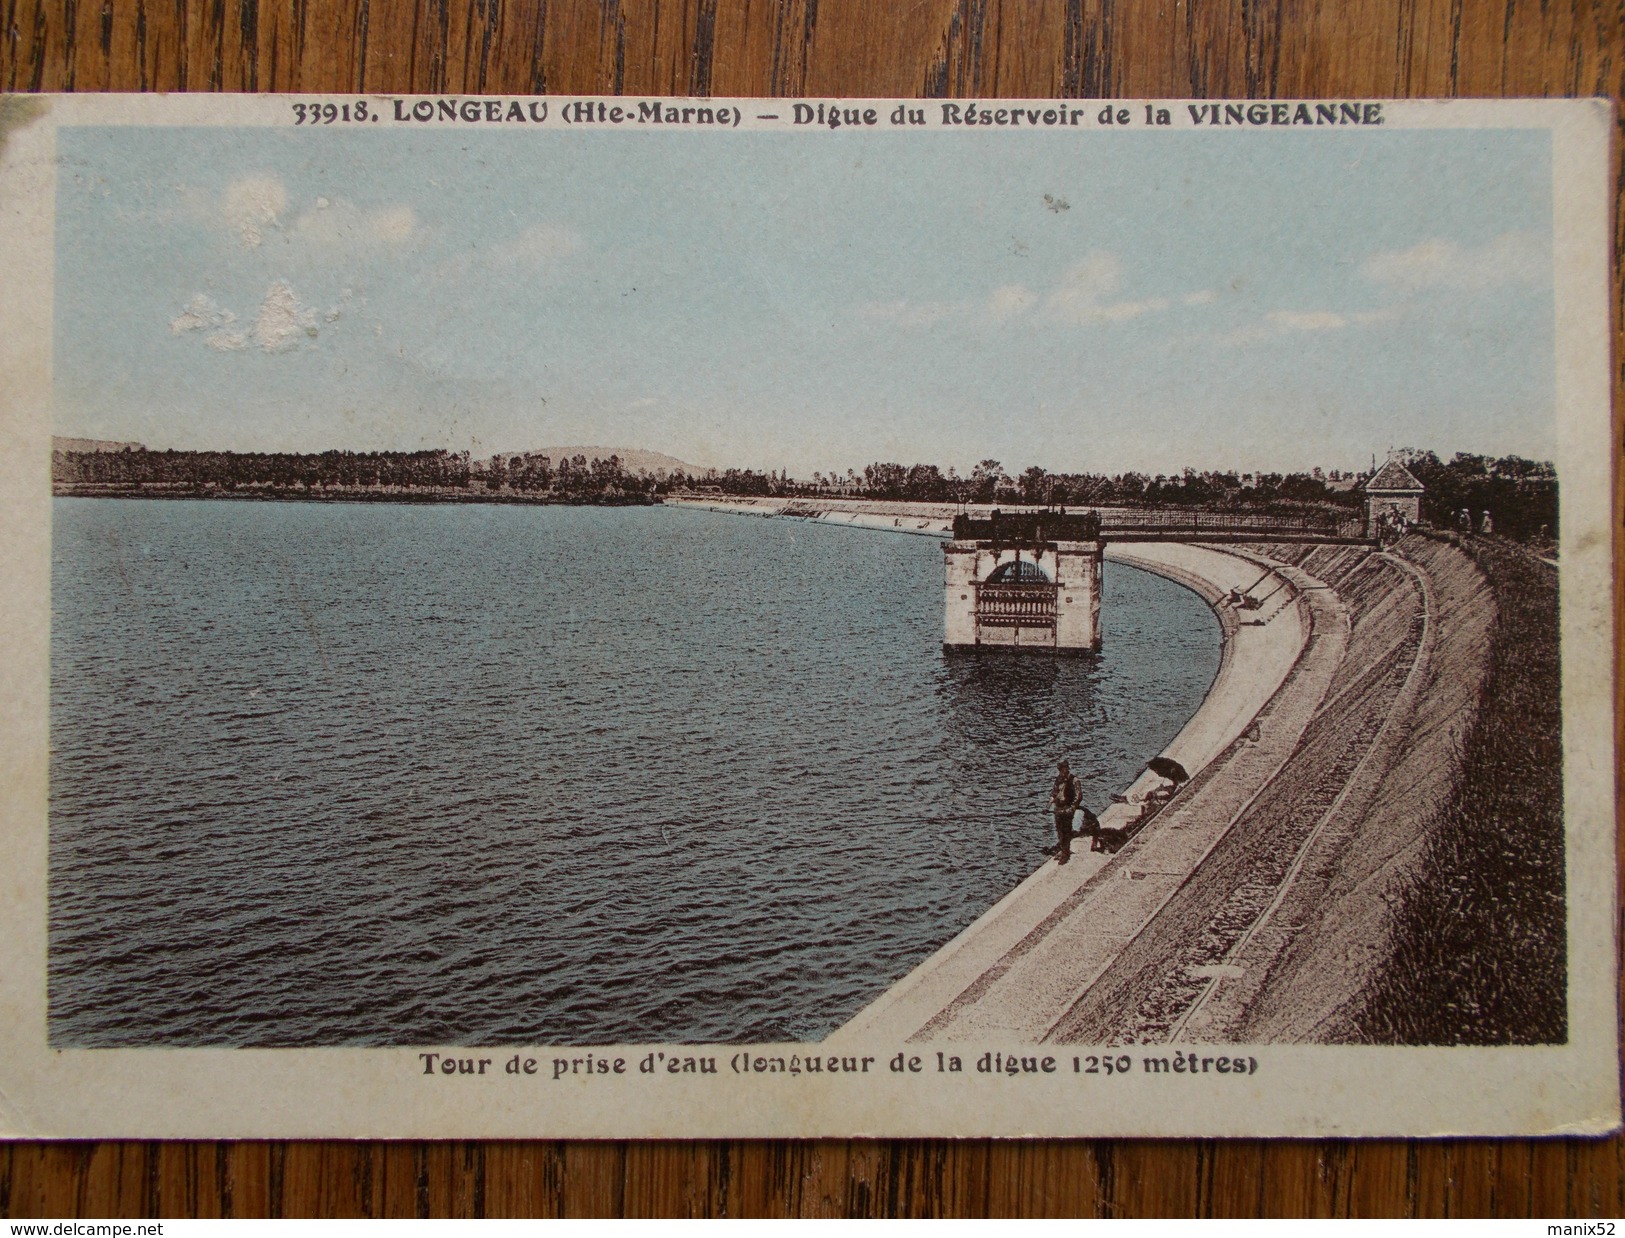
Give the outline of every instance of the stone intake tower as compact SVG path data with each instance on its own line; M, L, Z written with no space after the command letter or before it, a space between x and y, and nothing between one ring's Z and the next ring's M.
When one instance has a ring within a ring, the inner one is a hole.
M1098 513L1067 514L1064 509L1007 513L996 510L985 516L958 515L954 520L952 538L945 546L945 648L951 650L993 649L1056 653L1092 652L1101 649L1101 573L1103 550Z

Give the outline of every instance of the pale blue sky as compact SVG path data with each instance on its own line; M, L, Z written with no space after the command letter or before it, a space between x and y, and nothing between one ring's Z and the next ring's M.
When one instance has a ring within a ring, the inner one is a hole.
M54 423L59 434L241 450L450 447L485 454L567 442L644 447L702 464L841 471L880 459L967 467L989 455L1013 469L1358 468L1391 445L1551 457L1555 445L1549 141L1543 131L707 133L370 129L61 129Z

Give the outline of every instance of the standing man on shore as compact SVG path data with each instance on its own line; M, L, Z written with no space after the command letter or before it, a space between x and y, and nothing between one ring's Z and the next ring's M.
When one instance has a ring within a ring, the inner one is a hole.
M1069 860L1073 818L1081 802L1081 790L1066 761L1062 760L1058 764L1056 777L1052 786L1050 801L1053 812L1059 845L1057 859L1058 864L1066 864Z

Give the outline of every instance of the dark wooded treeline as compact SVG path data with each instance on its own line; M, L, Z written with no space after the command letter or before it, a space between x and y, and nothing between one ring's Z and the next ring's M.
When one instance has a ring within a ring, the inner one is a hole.
M1324 472L1243 474L1187 468L1175 475L1154 475L1137 472L1110 474L1051 472L1035 465L1012 477L997 460L980 461L966 476L928 464L905 465L877 462L843 477L814 474L813 488L849 492L870 498L918 501L1081 506L1185 506L1261 508L1276 504L1325 504L1356 508L1362 501L1352 475ZM802 493L808 487L796 482L793 492Z
M488 497L497 494L566 502L637 501L668 487L666 477L629 472L618 457L588 460L583 454L554 461L544 455L527 454L472 460L469 453L439 449L407 452L256 453L127 449L122 451L58 451L53 454L53 483L67 493L230 494L273 497L368 494L378 497Z
M231 494L272 497L328 496L504 498L525 501L581 503L639 501L697 487L738 497L849 497L897 501L1086 507L1174 507L1278 513L1311 509L1353 511L1364 503L1359 476L1335 472L1255 473L1187 469L1176 475L1056 473L1034 466L1013 477L995 460L980 461L966 477L937 465L876 462L843 475L814 473L810 481L779 473L733 468L702 474L631 471L618 456L594 458L523 453L472 459L469 453L438 450L399 452L244 453L224 451L153 451L132 448L121 451L58 451L53 454L53 482L65 493ZM1398 456L1425 487L1423 519L1442 527L1456 527L1462 509L1470 512L1476 529L1487 511L1497 532L1520 539L1555 537L1558 525L1556 475L1550 463L1458 453L1446 463L1432 452L1407 451Z
M1520 540L1555 540L1559 527L1558 479L1552 464L1511 456L1496 458L1459 452L1446 464L1433 452L1404 452L1399 458L1426 489L1422 497L1423 520L1442 528L1458 527L1462 510L1469 512L1475 529L1481 526L1483 513L1490 513L1495 532Z
M470 483L469 455L439 450L405 452L242 453L225 451L155 451L128 449L120 451L58 451L53 453L53 481L62 486L190 486L294 488L324 486L459 487Z
M1035 466L1011 477L996 460L983 460L966 477L935 465L879 462L842 474L814 473L809 482L780 474L731 469L705 480L724 494L761 497L838 495L881 500L1082 507L1151 507L1286 513L1310 508L1352 511L1364 507L1363 476L1338 472L1248 473L1187 469L1175 475L1054 473ZM1396 454L1424 487L1423 520L1441 527L1456 527L1461 510L1470 510L1475 530L1487 511L1497 532L1522 540L1555 538L1558 527L1558 481L1552 464L1511 456L1497 458L1460 452L1445 463L1434 452L1406 451Z

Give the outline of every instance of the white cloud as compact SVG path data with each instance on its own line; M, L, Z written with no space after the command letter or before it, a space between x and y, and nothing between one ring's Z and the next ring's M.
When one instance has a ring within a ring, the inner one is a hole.
M238 242L248 249L260 247L275 235L317 246L402 245L419 237L423 229L412 205L397 203L364 208L345 198L318 196L304 205L291 203L286 185L274 174L250 174L230 181L218 199L218 217Z
M1479 246L1467 246L1445 239L1430 239L1404 250L1375 253L1362 265L1362 274L1370 281L1401 291L1412 292L1432 288L1477 292L1516 283L1535 284L1548 276L1541 243L1532 233L1508 232Z
M1136 301L1119 301L1097 307L1093 318L1100 321L1118 321L1130 319L1149 313L1160 312L1169 308L1170 303L1166 298L1157 297Z
M1404 315L1404 306L1395 306L1374 310L1343 312L1324 310L1277 310L1266 313L1263 319L1211 337L1214 341L1223 346L1239 347L1266 341L1297 332L1330 332L1352 327L1369 326L1394 320Z
M1270 312L1267 316L1269 322L1284 331L1321 331L1338 329L1348 325L1348 319L1343 315L1329 311L1294 311L1282 310Z
M1045 300L1045 308L1053 316L1067 322L1086 324L1124 321L1169 309L1171 302L1165 297L1112 300L1123 286L1123 264L1114 254L1095 250L1067 270Z
M310 208L302 212L292 224L293 234L312 244L351 247L364 244L404 245L418 235L419 225L414 208L406 203L365 210L349 200L318 197Z
M1066 270L1046 300L1046 307L1059 316L1077 321L1098 320L1100 307L1106 298L1116 293L1122 283L1122 263L1116 256L1102 251L1094 251Z
M228 329L236 320L236 314L220 306L205 294L199 293L192 298L185 310L169 322L171 334L186 335L198 332L207 332L203 342L211 349L224 352L239 351L247 347L248 337L244 332Z
M318 310L302 303L286 279L271 284L264 296L252 322L243 329L232 329L238 318L234 313L217 305L204 294L197 293L184 311L169 323L174 335L190 335L207 332L202 337L207 347L219 352L240 352L254 345L268 352L288 352L318 335ZM340 311L335 307L326 312L326 321L332 323L340 317Z
M1403 315L1405 311L1404 306L1392 306L1381 309L1348 313L1347 317L1349 322L1356 325L1368 325L1395 320Z
M287 352L297 348L307 339L317 337L316 310L300 303L287 281L277 281L267 290L251 330L252 342L267 352Z
M391 244L401 244L411 239L418 229L418 223L414 209L409 205L402 204L382 209L371 213L368 218L372 233L378 240Z
M1213 336L1214 342L1221 346L1230 347L1240 347L1269 340L1280 334L1280 329L1272 326L1257 323L1242 326Z
M1175 302L1164 296L1124 300L1117 297L1123 285L1123 264L1114 254L1096 250L1065 270L1049 291L1035 290L1022 282L998 286L982 304L965 301L937 301L911 302L903 299L867 302L856 307L861 316L916 328L929 326L947 319L981 313L996 322L1005 322L1037 309L1051 321L1069 324L1096 324L1118 322L1168 310ZM1210 303L1217 294L1210 291L1187 294L1181 300L1184 305L1196 305Z
M994 318L1002 320L1021 314L1037 302L1037 294L1023 284L1011 284L1002 286L994 290L989 299L988 308L989 312Z
M266 231L280 226L280 218L287 206L287 191L280 180L270 175L248 175L229 183L222 196L221 211L227 223L244 246L251 248L261 245Z
M545 222L533 225L509 239L476 249L465 249L437 265L430 277L441 283L458 284L476 272L496 271L506 273L516 266L537 268L571 255L583 247L583 239L578 232L564 224Z

